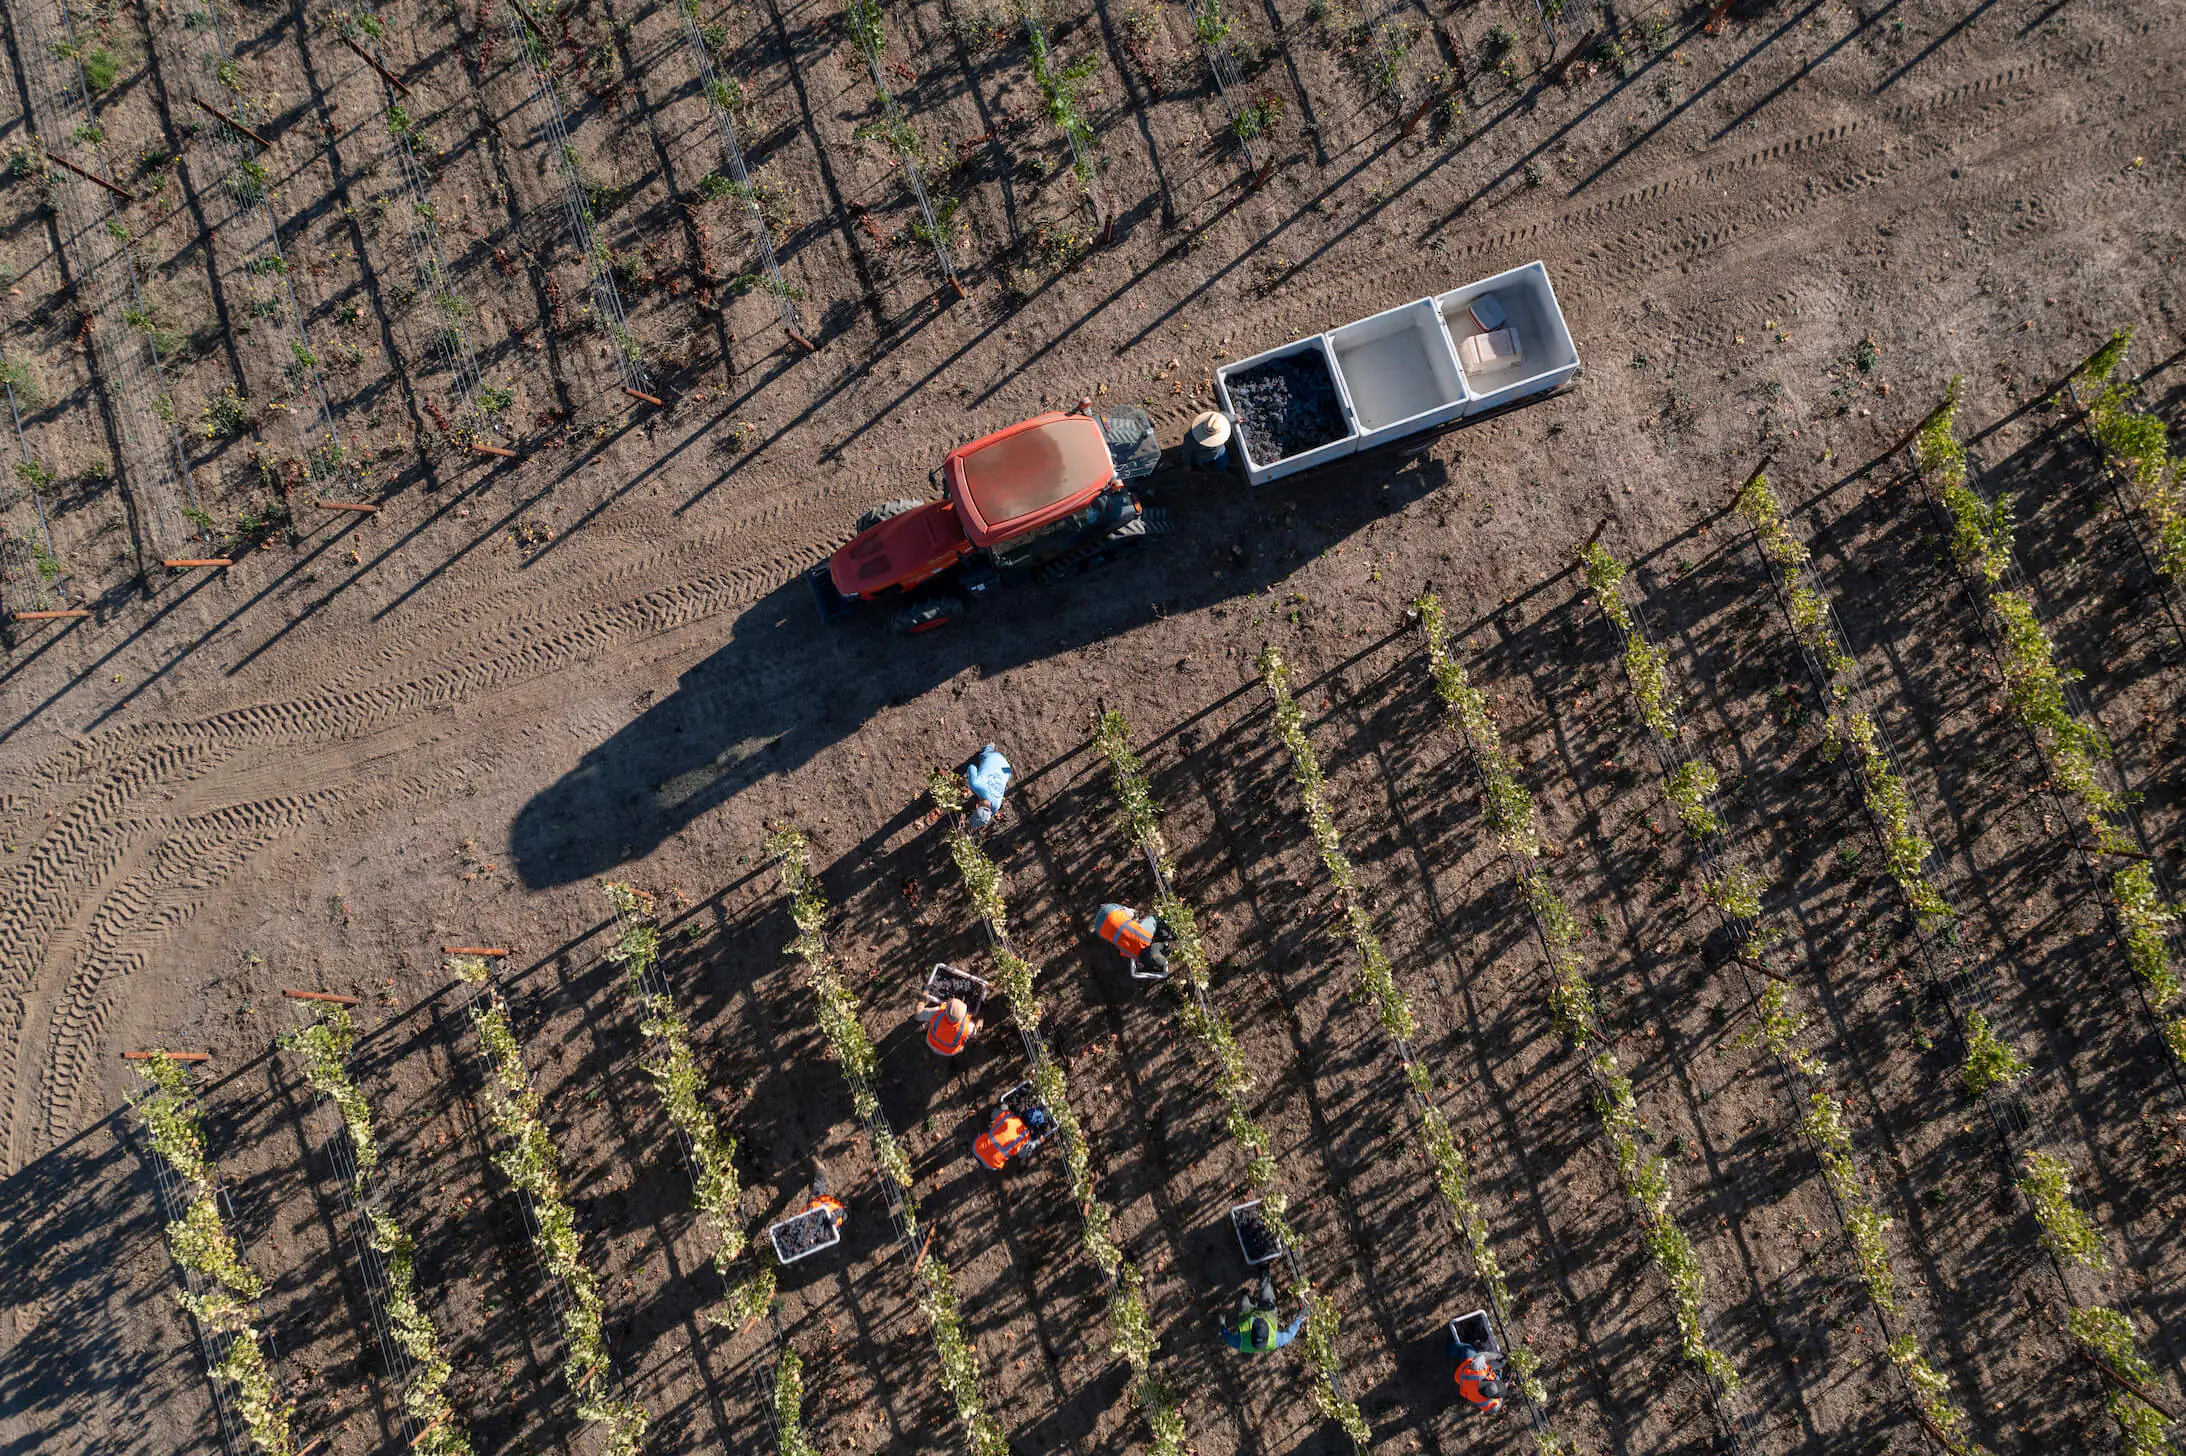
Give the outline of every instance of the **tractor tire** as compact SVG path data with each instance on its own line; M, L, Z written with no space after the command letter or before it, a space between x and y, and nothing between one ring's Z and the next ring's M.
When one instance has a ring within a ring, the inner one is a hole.
M926 502L917 500L895 500L885 502L866 511L858 518L855 529L857 533L862 533L881 522L917 509Z
M891 628L898 636L911 637L947 626L963 615L967 605L962 598L953 596L935 596L901 608L892 614L890 621Z

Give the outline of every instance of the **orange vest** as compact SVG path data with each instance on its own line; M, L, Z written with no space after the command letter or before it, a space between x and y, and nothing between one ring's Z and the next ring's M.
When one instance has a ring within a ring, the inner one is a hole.
M1455 1378L1461 1397L1479 1409L1491 1413L1501 1406L1501 1397L1486 1397L1481 1392L1480 1383L1493 1377L1493 1369L1485 1356L1476 1355L1458 1364Z
M824 1195L811 1199L802 1212L808 1212L818 1209L826 1209L829 1213L831 1222L839 1228L846 1218L846 1208L842 1201L831 1196Z
M1124 907L1119 906L1109 910L1097 927L1098 934L1117 949L1124 957L1135 959L1145 951L1151 943L1140 922L1132 917Z
M1015 1114L1005 1109L997 1112L988 1130L977 1137L974 1144L975 1155L990 1168L999 1171L1007 1160L1021 1150L1031 1138L1030 1128Z
M962 1020L950 1019L944 1006L937 1010L927 1023L926 1042L930 1049L943 1056L954 1056L962 1050L969 1038L969 1016Z

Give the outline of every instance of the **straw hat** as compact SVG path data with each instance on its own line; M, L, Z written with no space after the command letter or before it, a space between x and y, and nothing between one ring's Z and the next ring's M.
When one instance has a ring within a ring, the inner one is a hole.
M1227 416L1218 411L1208 411L1196 417L1188 428L1188 438L1191 444L1199 448L1209 450L1219 449L1228 442L1232 428Z

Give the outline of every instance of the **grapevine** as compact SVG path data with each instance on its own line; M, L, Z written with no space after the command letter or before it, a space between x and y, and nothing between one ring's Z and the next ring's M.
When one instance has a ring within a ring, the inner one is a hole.
M917 1215L910 1160L881 1113L873 1086L878 1057L862 1026L858 998L843 982L822 934L829 907L809 868L809 842L797 828L786 826L769 833L764 852L775 863L798 934L789 947L805 965L815 1002L816 1018L840 1065L859 1117L867 1127L876 1163L897 1192L892 1202L902 1243L921 1280L919 1306L929 1325L944 1388L963 1428L970 1456L1009 1456L1008 1438L988 1409L980 1383L978 1360L962 1330L957 1298L949 1271L940 1257L918 1258Z
M1726 1396L1735 1394L1742 1381L1732 1361L1708 1341L1703 1310L1705 1276L1691 1242L1669 1212L1670 1188L1662 1162L1644 1149L1642 1137L1651 1143L1614 1052L1604 1047L1583 959L1577 948L1577 926L1552 877L1536 863L1542 850L1531 799L1521 787L1484 700L1445 645L1445 616L1439 598L1429 592L1414 603L1427 645L1428 666L1436 691L1469 747L1484 785L1506 784L1507 813L1488 819L1499 848L1512 863L1551 964L1549 1005L1553 1021L1583 1056L1595 1085L1593 1104L1619 1170L1621 1185L1639 1209L1643 1244L1669 1287L1683 1356ZM1611 559L1612 572L1588 562L1589 583L1599 579L1612 587L1623 571ZM1664 681L1647 715L1653 727L1653 710L1674 711L1674 701ZM1643 659L1659 666L1661 658L1651 650Z
M1179 974L1169 979L1179 1021L1214 1065L1216 1091L1223 1101L1225 1127L1245 1159L1247 1181L1260 1201L1260 1215L1285 1250L1298 1248L1298 1239L1288 1220L1289 1198L1281 1185L1269 1135L1252 1116L1250 1098L1255 1084L1230 1024L1208 999L1210 959L1191 907L1173 890L1173 873L1152 792L1131 743L1129 725L1121 713L1110 709L1096 723L1095 740L1108 764L1125 834L1144 849L1156 869L1158 891L1153 910L1171 933L1170 962ZM1296 1291L1302 1299L1312 1294L1308 1316L1308 1349L1323 1380L1313 1394L1318 1407L1358 1441L1363 1418L1340 1391L1341 1365L1334 1348L1335 1309L1307 1283ZM1475 1211L1465 1230L1480 1237L1475 1256L1493 1257L1486 1252L1485 1225ZM1452 1146L1452 1157L1461 1173L1444 1194L1466 1200L1461 1158ZM1315 1338L1315 1320L1328 1337Z
M186 1211L166 1228L170 1249L181 1268L212 1281L205 1292L179 1294L179 1301L207 1332L228 1337L227 1351L213 1366L214 1375L233 1390L235 1403L254 1446L266 1456L295 1456L290 1407L276 1389L259 1332L252 1321L252 1304L265 1288L219 1213L217 1169L207 1154L199 1108L187 1072L160 1051L135 1066L154 1089L132 1104L152 1146L181 1180Z
M1358 955L1358 996L1372 1005L1401 1062L1419 1114L1418 1147L1499 1315L1512 1305L1504 1271L1489 1245L1486 1219L1469 1189L1471 1169L1433 1096L1434 1075L1410 1044L1417 1025L1408 996L1398 987L1325 798L1325 778L1305 727L1303 714L1290 689L1289 669L1277 649L1268 645L1255 662L1272 703L1274 724L1289 756L1292 781L1298 789L1305 819L1328 877L1338 891L1349 936ZM1512 1352L1512 1368L1523 1371L1519 1388L1537 1406L1546 1401L1546 1386L1533 1372L1539 1360L1521 1336ZM1536 1428L1536 1440L1543 1450L1561 1449L1544 1425Z
M736 1143L721 1130L704 1097L705 1084L689 1046L687 1026L657 972L659 932L650 895L621 882L602 882L620 930L608 957L623 967L625 986L641 1013L640 1032L655 1045L655 1056L643 1065L685 1147L692 1176L695 1208L717 1239L711 1262L725 1278L749 1242L737 1207L742 1192L734 1162ZM775 1290L772 1269L759 1269L730 1295L731 1306L716 1323L743 1323L766 1308Z
M595 1273L584 1260L574 1211L567 1202L559 1155L543 1119L541 1095L534 1088L504 1002L491 983L487 962L475 956L450 956L446 966L452 975L478 988L468 1013L488 1062L488 1113L504 1145L492 1161L529 1203L533 1224L533 1243L544 1267L565 1292L561 1320L566 1349L561 1370L584 1421L607 1426L606 1456L628 1456L641 1448L651 1415L641 1404L611 1394L612 1362L604 1331L603 1306Z
M380 1159L369 1103L349 1075L348 1064L355 1037L353 1018L346 1006L321 1002L313 1021L283 1040L302 1059L307 1082L337 1109L349 1139L354 1172L350 1194L364 1224L366 1241L384 1263L389 1330L395 1342L415 1364L415 1370L401 1398L404 1411L423 1428L410 1447L419 1456L470 1456L471 1439L445 1389L455 1369L441 1348L438 1328L417 1297L413 1238L386 1212L369 1199L369 1183Z
M2069 382L2075 399L2091 391L2094 399L2083 406L2085 426L2108 462L2139 492L2140 506L2156 538L2155 558L2158 569L2171 579L2186 579L2186 483L2181 483L2186 463L2170 456L2168 428L2160 418L2139 409L2133 402L2133 381L2116 377L2134 333L2130 328L2114 333L2104 346Z
M929 779L929 795L947 817L949 847L977 914L988 927L1000 985L1008 999L1012 1021L1022 1034L1032 1058L1034 1091L1052 1118L1062 1146L1072 1198L1081 1215L1080 1245L1113 1284L1107 1307L1113 1350L1131 1367L1133 1395L1149 1422L1158 1456L1182 1456L1189 1448L1175 1391L1151 1367L1157 1344L1144 1301L1143 1278L1112 1237L1113 1213L1094 1186L1089 1145L1069 1100L1066 1075L1045 1053L1041 1037L1042 1009L1034 989L1035 971L1009 944L1002 873L966 828L961 813L969 794L961 777L937 770Z

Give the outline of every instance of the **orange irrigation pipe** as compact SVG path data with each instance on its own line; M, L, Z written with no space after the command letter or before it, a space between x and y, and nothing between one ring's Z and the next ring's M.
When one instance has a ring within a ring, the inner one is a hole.
M441 953L448 955L467 955L487 957L507 957L511 953L508 948L461 946L441 946Z
M303 991L283 988L282 995L290 999L333 1003L345 1006L353 1006L359 1004L360 998L341 994L310 991Z
M121 1053L124 1060L154 1060L163 1058L170 1061L195 1063L209 1061L209 1052L179 1052L137 1051Z

